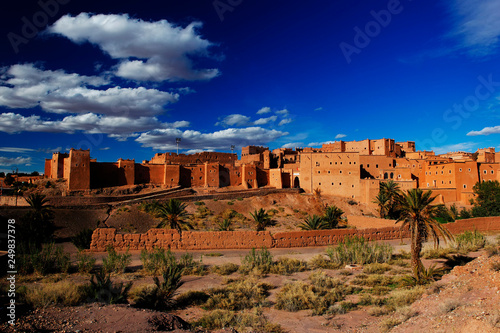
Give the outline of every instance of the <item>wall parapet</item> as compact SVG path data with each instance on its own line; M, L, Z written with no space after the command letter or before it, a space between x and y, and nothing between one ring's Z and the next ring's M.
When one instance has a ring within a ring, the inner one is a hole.
M177 230L165 229L151 229L143 234L120 234L113 228L98 228L93 232L90 251L101 252L105 251L106 247L111 245L117 250L150 250L154 248L162 248L176 250L206 250L229 249L274 248L310 247L333 245L339 243L346 237L358 236L370 241L390 240L410 237L409 232L398 227L387 227L383 228L355 229L341 229L306 231L299 231L279 232L273 235L268 231L185 231L180 234ZM484 217L456 221L445 225L452 234L457 234L469 230L475 230L483 232L490 231L500 231L500 217Z

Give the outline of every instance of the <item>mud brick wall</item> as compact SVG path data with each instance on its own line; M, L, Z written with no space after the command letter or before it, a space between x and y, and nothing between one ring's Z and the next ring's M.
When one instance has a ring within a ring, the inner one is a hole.
M356 236L372 241L390 240L410 237L407 230L401 231L399 227L388 227L384 228L356 229L344 229L305 231L280 232L273 235L267 231L260 232L250 231L223 231L217 232L185 231L180 234L175 230L163 229L151 229L145 234L118 234L114 228L104 228L94 230L90 251L104 252L107 245L113 245L115 249L124 251L128 249L133 250L151 249L159 247L175 250L239 249L262 248L260 247L275 248L310 247L336 244L341 241L347 236L351 237ZM468 230L476 230L481 232L500 231L500 217L486 217L461 220L445 225L454 235Z

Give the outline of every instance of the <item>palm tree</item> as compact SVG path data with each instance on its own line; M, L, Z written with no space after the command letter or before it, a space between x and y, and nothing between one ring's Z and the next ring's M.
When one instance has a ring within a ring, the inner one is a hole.
M328 206L325 208L325 212L323 216L323 220L325 223L327 229L332 229L337 228L338 225L341 220L341 216L345 213L339 208L335 206Z
M256 230L259 231L264 231L266 227L270 225L271 221L271 219L268 213L262 208L261 207L258 211L256 210L252 213L250 213L250 214L256 223Z
M399 184L392 180L388 180L390 181L380 183L380 192L384 193L388 200L388 205L387 216L390 218L396 219L400 216L397 207L397 206L401 192Z
M39 221L47 221L52 220L53 216L53 212L51 209L52 206L48 205L49 200L46 197L46 196L38 193L34 193L29 195L26 199L27 203L29 204L32 209L32 216Z
M218 223L218 224L219 231L231 231L232 229L231 225L232 223L231 219L224 219Z
M386 193L381 191L380 190L377 196L376 196L374 201L372 202L378 205L378 211L379 213L381 218L385 218L388 216L388 212L390 209L390 204L389 199Z
M311 216L308 216L304 221L304 223L300 224L299 227L303 230L320 230L325 229L327 228L327 224L325 222L322 218L322 217L315 215Z
M438 211L438 205L431 205L436 197L432 197L432 191L428 191L424 192L420 189L414 189L402 194L399 203L401 216L396 222L403 222L401 228L408 227L410 232L411 242L411 262L417 284L422 282L422 273L424 269L421 259L420 259L423 242L429 239L433 239L435 246L439 246L440 236L447 240L453 240L452 234L444 227L436 221L435 216Z
M155 212L155 216L160 218L163 220L159 223L158 227L169 227L172 229L176 229L180 234L182 231L182 229L188 229L192 227L183 219L187 216L186 209L187 205L178 200L174 199L170 199L169 201L160 204L156 207Z

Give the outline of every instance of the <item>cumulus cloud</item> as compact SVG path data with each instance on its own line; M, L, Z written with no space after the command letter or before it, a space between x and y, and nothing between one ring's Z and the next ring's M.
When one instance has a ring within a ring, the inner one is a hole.
M228 150L233 144L238 148L249 145L259 145L268 143L288 134L287 132L266 129L259 127L248 127L244 128L230 128L210 133L203 133L191 130L182 131L178 129L160 129L143 133L135 140L143 145L143 147L150 147L157 150L173 150L177 148L175 138L181 138L180 149L187 149L216 150Z
M326 141L322 142L312 142L308 143L307 147L313 147L322 146L324 144L329 144L335 142L333 141Z
M100 77L65 73L63 70L42 70L31 64L19 64L3 69L0 79L0 106L5 106L11 108L33 108L39 106L45 111L59 114L70 113L97 113L116 116L126 116L130 118L158 115L164 112L164 106L169 103L178 101L179 95L153 89L147 89L143 87L133 88L110 87L101 89L94 88L107 86L110 82Z
M155 117L140 117L132 121L126 117L103 116L92 113L65 117L61 120L45 120L35 114L28 117L19 114L11 113L2 113L0 116L0 131L9 133L32 132L71 133L78 131L82 131L88 133L101 133L113 135L128 135L137 132L147 131L158 128L178 128L190 126L188 121L179 121L172 123L162 123Z
M335 139L340 139L346 137L347 135L339 133L339 135L338 133L335 137Z
M500 3L496 0L456 0L451 3L451 13L454 20L454 28L450 35L460 38L460 47L466 48L472 53L476 55L485 55L490 53L496 49L499 45L500 27Z
M492 127L486 127L481 130L477 131L471 131L467 133L467 136L476 136L485 135L496 134L500 134L500 126L496 126Z
M271 111L270 107L264 107L262 108L257 111L257 114L261 115L262 114L266 114L271 112Z
M290 118L284 118L286 119L282 119L278 124L278 126L282 126L292 122L292 119Z
M6 166L17 165L23 165L30 166L32 161L31 157L17 157L13 158L5 157L0 156L0 165Z
M283 110L279 110L275 112L276 114L286 117L289 113L290 112L286 109L281 109Z
M297 147L301 147L305 144L302 142L290 142L292 143L287 143L282 145L281 148L291 148L293 149Z
M225 117L220 121L215 124L217 126L227 126L225 127L235 126L239 127L243 126L248 125L250 121L250 117L240 114L232 114Z
M437 154L443 154L449 152L463 151L467 151L471 152L476 149L475 148L477 145L477 143L471 142L463 142L465 143L452 144L439 147L431 147L432 150Z
M193 58L198 57L211 57L209 50L213 44L199 35L198 31L203 25L199 22L193 22L185 27L178 26L165 20L149 22L138 19L130 18L127 14L115 15L81 13L76 16L64 15L50 27L47 32L61 35L78 44L88 42L97 46L111 57L119 61L115 74L127 79L147 81L209 80L219 75L218 69L195 69Z
M269 123L274 122L277 120L277 116L272 116L265 118L261 118L253 122L254 125L264 125Z
M315 111L322 111L323 109L323 107L319 107L315 109L313 110Z

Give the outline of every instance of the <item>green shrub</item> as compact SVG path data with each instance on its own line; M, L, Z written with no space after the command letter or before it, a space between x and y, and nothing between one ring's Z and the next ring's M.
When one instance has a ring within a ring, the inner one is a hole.
M206 204L202 201L197 201L193 203L195 204L193 205L200 206L204 205Z
M394 283L394 281L392 277L384 275L379 274L367 275L362 274L357 276L350 282L353 284L368 286L374 287L375 286L388 286Z
M382 243L367 243L363 237L353 236L355 237L347 237L335 247L329 247L327 250L327 254L331 261L337 263L344 265L347 264L358 264L381 263L387 262L391 259L393 248L391 245Z
M59 305L64 306L75 306L81 304L85 298L85 292L83 286L74 284L74 283L67 281L60 281L60 282L38 285L27 287L23 294L25 302L35 308L42 308Z
M154 277L154 286L144 288L136 297L136 306L160 310L164 310L171 309L175 303L174 297L178 289L183 283L181 280L182 272L182 268L179 266L174 264L167 267L163 272L163 280L161 283L158 277Z
M104 269L102 269L91 276L90 284L85 287L85 292L88 297L88 300L98 302L109 304L126 303L127 301L128 293L132 285L132 282L130 282L125 285L122 283L114 283L111 281L110 274L107 274Z
M176 298L176 307L181 308L185 308L191 306L202 306L209 298L209 294L204 291L200 291L190 290L180 295Z
M269 273L273 264L273 258L271 252L267 248L263 247L260 251L256 251L254 247L249 254L245 256L242 260L242 264L240 267L240 272L244 274L248 274L250 272L261 274L265 274Z
M293 258L289 258L283 257L285 258L280 258L275 262L271 266L270 272L274 274L287 275L297 272L301 272L307 270L307 263L298 259Z
M225 264L213 266L210 269L211 272L216 274L223 275L230 275L235 272L238 271L239 266L233 263L225 263Z
M80 250L86 249L90 249L90 246L92 239L93 230L87 228L81 231L72 238L72 243Z
M425 292L425 288L421 286L417 286L412 288L406 289L398 289L393 291L389 296L388 300L388 304L391 308L396 309L405 306L410 305L418 299Z
M45 245L40 250L36 247L32 247L26 252L19 255L19 264L18 269L21 274L30 274L34 272L41 275L46 275L50 273L66 273L70 266L70 258L69 254L65 254L61 246L56 247L53 242Z
M309 266L315 269L319 268L324 269L336 269L340 267L340 264L336 263L333 262L326 258L321 254L319 254L315 256L309 261Z
M103 264L102 266L105 272L108 273L114 272L117 273L121 273L125 272L126 267L131 263L131 254L128 253L128 249L125 254L118 254L113 246L108 246L106 249L108 256L105 258L103 258Z
M422 252L422 257L426 259L445 259L449 257L449 254L456 253L456 249L450 248L452 247L443 248L439 247L437 248L433 247L433 248L424 249L423 254Z
M141 261L143 265L144 270L149 274L156 275L161 274L168 267L176 263L176 259L170 250L165 251L164 249L158 248L152 251L142 250L141 253Z
M255 279L251 278L246 280L239 280L229 283L226 287L208 290L209 298L203 307L210 310L213 309L237 310L250 309L257 306L261 306L268 294L268 290L272 287L265 283L259 282Z
M218 230L221 231L231 231L232 229L231 224L232 226L232 222L231 219L223 219L222 221L218 222Z
M309 276L309 280L310 280L312 285L317 289L331 289L342 286L343 283L338 279L329 276L323 271L319 270L314 272Z
M469 231L465 231L464 233L455 236L455 240L456 248L460 251L469 252L476 251L482 248L486 245L486 240L485 236L476 230L472 231L474 232Z
M314 287L311 285L301 281L290 283L285 284L276 296L276 302L275 306L277 309L289 311L294 312L301 310L310 309L314 308L314 305L317 297L314 291Z
M77 268L79 273L89 273L93 268L95 264L96 260L97 259L90 254L87 254L81 251L80 250L77 254L77 263L76 261Z
M180 257L178 265L183 269L183 275L204 275L208 272L207 271L205 267L202 263L202 259L201 258L199 262L194 261L193 256L193 255L189 253L185 253Z
M496 245L487 245L486 247L485 245L485 250L488 257L491 257L495 255L499 255L500 254L500 250L498 246Z

